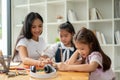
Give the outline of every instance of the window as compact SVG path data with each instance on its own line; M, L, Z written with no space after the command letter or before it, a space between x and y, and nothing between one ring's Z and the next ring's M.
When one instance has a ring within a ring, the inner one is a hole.
M0 6L0 51L2 48L2 44L1 46L2 42L2 28L1 24L2 16L1 18L2 14L2 10L1 7L3 6ZM1 0L0 1L0 5L2 5Z
M10 11L11 11L10 6L10 0L0 0L0 6L1 4L0 9L0 48L2 51L4 56L5 55L10 55L11 53L11 46L10 48L11 44L10 46L11 42L11 33L10 24L11 26L10 21L11 21L10 18L10 14L11 16Z

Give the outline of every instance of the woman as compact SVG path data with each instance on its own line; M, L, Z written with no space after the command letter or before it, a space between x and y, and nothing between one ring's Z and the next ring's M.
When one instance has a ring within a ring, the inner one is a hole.
M45 41L44 40L40 35L42 34L43 30L43 19L40 15L40 14L33 12L31 12L26 16L23 27L22 28L21 32L17 40L16 45L14 51L13 57L13 61L22 61L23 64L27 65L42 66L45 64L43 63L45 62L38 60L41 55L42 51L45 49L46 45Z

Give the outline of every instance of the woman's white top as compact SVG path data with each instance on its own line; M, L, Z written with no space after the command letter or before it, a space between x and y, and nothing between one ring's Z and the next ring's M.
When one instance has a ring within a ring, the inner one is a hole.
M16 50L18 51L18 55L14 57L18 58L19 54L19 49L18 48L19 46L23 46L27 48L28 53L28 57L34 59L38 59L42 53L45 48L46 48L46 44L43 38L41 37L39 37L39 41L36 41L32 39L23 38L19 40L18 44L16 46Z

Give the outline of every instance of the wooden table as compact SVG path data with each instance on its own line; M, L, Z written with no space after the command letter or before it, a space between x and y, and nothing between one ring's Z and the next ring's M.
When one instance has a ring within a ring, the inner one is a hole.
M8 79L8 76L4 74L0 74L0 80L88 80L89 78L89 74L88 73L80 72L59 72L58 70L56 77L47 79L38 79L30 77L30 75L29 74L24 76L20 75L13 77L9 77Z
M0 74L0 80L89 80L89 73L83 72L63 72L57 71L57 75L53 78L45 79L40 79L32 78L29 74L29 73L28 71L28 75L20 75L12 77L9 77L5 74Z

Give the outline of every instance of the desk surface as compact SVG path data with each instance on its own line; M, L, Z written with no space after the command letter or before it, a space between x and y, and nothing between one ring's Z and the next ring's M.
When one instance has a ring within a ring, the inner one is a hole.
M29 73L28 71L28 75L20 75L12 77L9 77L5 74L0 74L0 80L89 80L89 73L81 72L63 72L57 71L57 73L56 77L47 79L38 79L30 77Z
M56 77L47 79L36 79L29 76L31 75L26 75L24 76L20 75L13 77L9 77L8 79L8 76L4 74L0 74L0 79L3 80L23 80L21 79L26 80L88 80L89 74L88 73L80 72L59 72L58 70Z

